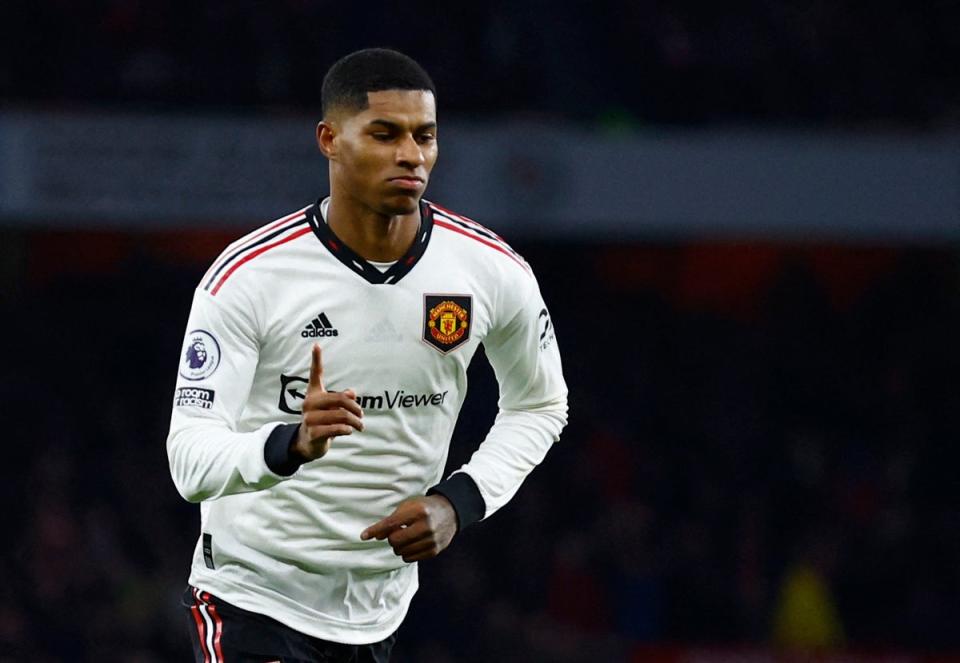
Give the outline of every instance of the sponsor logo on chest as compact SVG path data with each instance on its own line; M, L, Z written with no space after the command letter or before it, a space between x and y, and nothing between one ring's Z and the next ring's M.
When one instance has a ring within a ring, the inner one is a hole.
M384 409L384 404L389 409L404 408L402 409L431 406L439 406L444 404L447 391L431 393L409 394L402 390L397 390L392 392L384 391L382 395L371 396L367 395L358 395L357 400L363 409Z
M377 394L357 396L357 402L364 410L403 410L432 407L439 407L444 405L448 390L440 392L424 393L409 393L402 389L397 390L385 390ZM305 396L308 382L307 378L280 374L281 390L278 406L281 411L293 414L300 414L302 410L302 402Z

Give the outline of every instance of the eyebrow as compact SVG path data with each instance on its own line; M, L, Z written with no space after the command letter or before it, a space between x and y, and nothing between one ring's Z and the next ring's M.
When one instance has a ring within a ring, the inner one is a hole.
M397 130L403 128L398 123L383 119L374 119L369 122L368 126L376 124L382 125L391 129ZM428 122L416 127L414 131L421 131L427 129L433 129L437 127L437 122Z

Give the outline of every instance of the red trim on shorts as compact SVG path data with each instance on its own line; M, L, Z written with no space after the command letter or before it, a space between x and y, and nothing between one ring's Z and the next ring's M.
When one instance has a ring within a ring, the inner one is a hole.
M215 296L219 290L226 281L240 266L267 251L270 249L288 242L312 231L311 227L308 226L276 242L264 246L248 254L234 263L220 279L211 291L211 295Z
M204 618L200 614L200 609L198 600L196 596L196 589L193 590L194 598L194 604L190 609L198 630L200 648L204 655L204 662L209 663L210 659L206 647Z
M453 231L470 238L498 251L508 257L529 272L528 267L506 250L491 242L466 231L442 220L434 217L434 224Z
M215 630L213 640L215 651L217 661L223 661L224 659L221 645L221 641L223 626L222 620L218 614L215 605L211 602L209 602L210 596L208 593L206 596L208 611L215 624Z

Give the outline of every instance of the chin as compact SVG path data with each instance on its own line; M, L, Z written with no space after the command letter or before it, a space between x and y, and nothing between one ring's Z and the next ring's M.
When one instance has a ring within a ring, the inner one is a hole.
M384 214L392 216L412 214L418 210L419 196L406 196L386 201L382 204L381 209Z

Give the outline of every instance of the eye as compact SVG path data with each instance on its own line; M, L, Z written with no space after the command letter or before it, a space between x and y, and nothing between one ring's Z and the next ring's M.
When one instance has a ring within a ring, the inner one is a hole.
M371 134L374 139L381 142L388 142L391 138L391 134L387 132L375 132Z
M418 135L417 140L420 144L428 144L433 142L436 138L434 134L427 133Z

